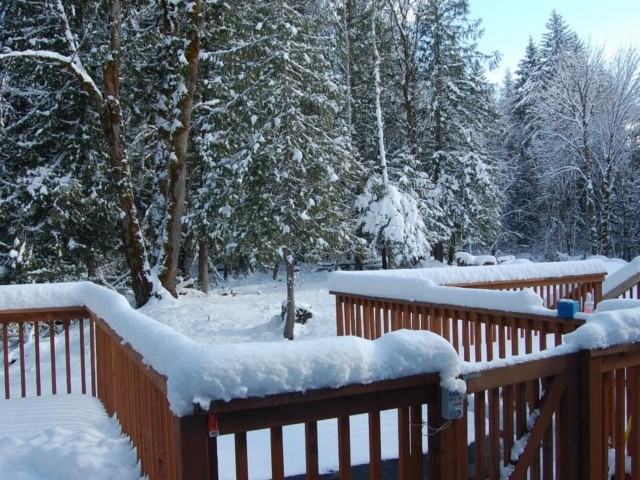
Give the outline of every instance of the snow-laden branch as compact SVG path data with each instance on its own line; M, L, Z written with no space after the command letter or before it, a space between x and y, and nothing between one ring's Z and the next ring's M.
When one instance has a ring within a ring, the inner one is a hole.
M11 58L28 58L56 64L64 67L70 70L76 77L79 81L82 87L91 97L98 108L103 104L103 97L101 92L94 81L81 64L74 61L73 57L62 55L56 52L45 50L25 50L23 51L13 51L6 53L0 53L0 61Z

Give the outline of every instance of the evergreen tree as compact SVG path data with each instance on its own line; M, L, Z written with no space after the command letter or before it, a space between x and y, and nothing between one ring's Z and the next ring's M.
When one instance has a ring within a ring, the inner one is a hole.
M353 173L350 135L342 114L345 90L330 61L335 46L326 20L333 17L322 5L314 3L264 0L248 6L240 1L235 5L238 16L230 21L243 23L244 28L236 28L226 47L219 48L218 58L222 69L218 91L221 106L217 113L225 116L218 119L209 146L223 153L216 166L208 174L225 201L210 204L218 213L214 230L219 232L227 255L247 257L251 263L274 265L284 261L287 277L287 315L284 337L292 338L295 309L294 291L295 263L299 260L317 260L327 253L344 252L353 247L352 229L345 225L348 220L350 191L345 187ZM214 132L224 124L226 128L224 138Z
M441 242L448 241L448 261L452 263L455 250L458 246L489 239L494 233L499 218L494 163L487 153L486 138L483 133L494 128L496 118L492 97L480 65L491 58L478 52L475 41L481 33L478 22L468 20L468 2L464 0L427 0L418 13L418 66L422 90L426 96L424 112L425 124L421 141L430 158L424 167L436 186L440 208L444 211L443 228L438 232ZM445 259L441 243L435 253L437 259Z
M49 63L42 64L29 59L10 58L0 64L2 111L0 126L0 163L3 167L3 181L0 187L0 214L5 221L0 240L6 246L5 257L11 258L16 243L28 257L29 267L10 270L9 281L20 282L66 279L81 277L96 279L101 275L97 265L108 264L119 244L119 240L107 223L115 221L113 197L104 163L106 158L100 145L92 140L99 134L97 114L90 107L90 97L75 88L76 81L72 73L61 72ZM52 47L64 49L68 46L58 34L61 25L72 24L80 28L94 21L93 12L77 7L72 18L67 18L60 2L54 2L46 8L29 2L13 1L3 18L0 42L6 55L25 46L37 51Z

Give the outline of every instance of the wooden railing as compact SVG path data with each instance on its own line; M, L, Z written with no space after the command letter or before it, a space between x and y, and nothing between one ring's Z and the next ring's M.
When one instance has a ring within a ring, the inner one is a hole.
M369 297L338 292L330 292L336 296L336 318L338 335L353 335L369 339L375 339L388 332L401 329L426 330L439 334L449 341L465 361L484 361L541 350L561 344L563 334L573 331L585 322L582 320L532 314L522 314L452 305L444 305L415 301ZM522 345L521 338L525 340Z
M612 467L616 478L640 478L640 343L564 355L547 354L550 358L520 357L516 365L502 365L500 359L549 349L562 343L562 336L575 330L585 322L579 320L486 310L466 307L370 297L333 292L336 296L339 335L355 335L373 338L401 328L428 330L445 336L470 364L466 380L470 400L465 417L441 432L438 445L445 449L438 453L440 461L451 467L444 478L496 479L505 476L514 479L526 478L539 479L608 478L609 458L615 458ZM473 418L474 436L467 437L468 421ZM484 360L486 364L474 364L474 360ZM519 450L520 454L512 459L513 452Z
M4 388L4 398L8 399L18 397L18 391L12 391L11 384L12 376L19 377L19 396L22 397L47 394L55 394L59 391L96 395L96 383L94 333L95 323L90 320L85 307L12 310L0 310L0 318L3 360ZM27 345L33 345L34 368L34 375L27 375L26 366ZM79 359L79 365L71 365L72 351L74 351L74 357ZM64 373L60 374L61 368Z
M252 457L251 432L267 429L270 440L268 448L272 479L286 479L287 427L298 424L303 431L306 479L321 478L319 447L327 441L320 434L319 421L332 420L336 430L339 479L351 479L354 471L351 444L367 444L370 478L381 478L385 465L381 451L384 438L393 434L398 440L397 478L466 479L497 479L505 471L513 478L552 479L607 479L609 448L615 452L612 467L617 478L625 478L625 463L630 462L629 478L640 478L640 344L558 355L550 352L530 358L521 355L550 348L580 325L579 321L462 307L360 297L339 294L343 333L380 335L397 328L427 328L448 338L467 356L484 362L465 364L468 403L463 418L446 422L441 416L442 390L439 375L429 374L343 387L211 403L209 407L180 418L172 414L168 404L166 379L151 368L105 322L84 308L0 311L6 398L69 391L98 395L111 415L115 413L136 447L144 473L151 479L216 479L220 477L221 437L232 435L236 480L252 478L250 463ZM31 354L38 356L39 381L30 380L24 359ZM392 433L384 429L381 419L391 410L396 420ZM367 416L363 435L352 429L357 414ZM44 323L57 336L35 339ZM76 364L70 361L75 348L85 359ZM521 354L516 360L500 361L512 354ZM295 444L295 455L301 455L302 444ZM468 422L473 422L473 435L468 435ZM88 381L75 380L83 375Z
M459 283L448 284L448 286L497 290L522 290L526 288L530 288L543 299L544 306L551 309L557 308L557 304L560 299L571 299L579 301L582 309L588 293L591 293L595 305L602 299L602 284L605 278L605 273L600 274L592 274L560 277L502 281L491 282Z
M633 299L640 299L640 273L636 273L615 288L605 294L603 298L606 299L622 298Z
M207 412L217 429L216 434L234 436L235 454L235 480L246 480L252 477L249 470L247 432L268 429L270 440L269 454L272 478L281 480L285 478L283 426L300 425L304 432L304 454L300 445L294 447L297 455L305 455L306 479L318 479L320 474L318 446L327 441L318 436L318 421L330 419L335 420L340 478L349 479L352 473L351 445L354 439L361 448L363 444L368 446L370 478L380 478L383 466L381 435L396 435L399 441L398 462L398 478L423 478L423 451L436 451L437 437L427 435L428 427L439 428L443 424L436 406L440 379L438 374L428 374L362 385L354 385L336 389L327 389L298 393L270 396L265 398L233 400L229 402L213 402ZM381 412L394 409L397 416L397 427L395 432L381 431ZM356 415L366 415L368 428L364 437L354 437L351 431L352 418ZM219 437L213 437L211 445L212 478L218 479L217 442ZM436 472L442 467L437 464L437 456L429 458L429 472ZM445 478L443 475L430 478Z
M99 397L110 415L117 414L123 430L136 446L143 472L153 479L192 479L207 478L207 432L206 417L195 415L178 418L169 409L166 392L166 379L143 362L139 355L118 336L105 322L83 306L72 307L16 310L0 310L5 399L16 398L20 392L20 397L64 393L83 393ZM27 372L26 356L34 355L34 376ZM79 364L72 364L72 358L79 358ZM12 384L17 384L21 385L12 390Z

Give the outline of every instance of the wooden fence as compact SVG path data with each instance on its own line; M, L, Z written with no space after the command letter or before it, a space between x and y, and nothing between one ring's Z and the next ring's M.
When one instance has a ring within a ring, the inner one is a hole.
M432 305L338 294L344 335L369 332L371 339L395 328L427 328L448 338L463 356L491 363L468 363L465 378L469 396L462 419L444 420L441 416L442 392L438 375L430 374L325 390L214 402L206 409L195 408L192 415L178 418L168 409L166 379L144 363L138 355L102 320L84 308L1 311L5 398L13 398L10 374L20 379L20 396L76 391L99 396L110 414L115 413L136 446L143 470L151 479L220 479L220 436L233 435L235 479L252 479L250 432L267 429L272 479L286 479L286 445L284 439L288 425L300 425L304 432L304 443L294 445L295 454L302 455L303 445L307 479L321 478L319 446L326 442L319 434L319 421L330 420L335 422L339 479L353 479L352 442L366 442L370 462L366 468L370 479L383 478L382 437L392 435L398 439L396 479L498 479L504 471L512 478L551 479L607 479L610 454L616 478L640 478L640 346L626 345L603 350L577 352L548 358L519 358L520 363L508 364L498 359L549 348L562 341L562 335L580 326L580 321L433 304ZM48 345L46 349L37 347L39 379L32 383L24 366L29 329L35 345ZM382 429L380 417L391 409L397 421L393 433ZM366 415L366 432L363 438L351 430L355 415ZM33 338L43 324L58 333L54 338ZM82 352L83 361L74 364L69 359L75 348Z
M449 341L465 361L483 361L542 350L561 344L562 335L573 331L585 322L583 320L573 319L565 319L554 316L512 313L503 311L393 299L376 298L335 292L330 292L336 296L336 318L338 335L353 335L369 339L375 339L386 333L400 329L427 330L439 334Z
M640 478L640 432L638 416L640 409L640 345L634 344L600 350L592 350L540 359L522 360L515 365L493 367L484 365L466 376L469 398L465 417L440 433L439 446L445 445L439 460L449 468L443 478L499 479L504 469L511 478L549 479L608 478L610 450L614 459L611 469L616 478ZM376 338L388 332L402 328L428 330L446 337L466 361L491 361L547 349L561 344L563 335L573 331L583 324L582 320L496 311L452 305L442 305L332 292L336 297L337 334ZM473 419L474 436L467 438L469 417ZM471 459L466 445L474 445Z
M595 304L602 299L602 284L605 278L604 273L571 276L527 279L491 282L459 283L451 283L446 286L499 290L522 290L526 288L530 288L543 299L544 306L551 309L557 308L558 300L565 298L579 301L582 310L588 293L590 293Z
M610 291L603 297L606 299L622 298L635 299L640 299L640 273L636 273L631 276L624 282L618 285Z
M178 418L170 411L166 395L166 379L141 361L140 356L117 335L105 322L83 306L17 310L0 310L5 399L63 393L81 393L99 397L110 415L117 414L123 429L137 448L143 472L153 479L191 479L206 478L207 452L207 431L206 418L200 415ZM30 375L26 368L27 345L33 345L34 375ZM12 376L18 374L20 381L20 392L11 392ZM72 364L71 357L80 359L79 364ZM15 358L10 358L10 352L19 352Z

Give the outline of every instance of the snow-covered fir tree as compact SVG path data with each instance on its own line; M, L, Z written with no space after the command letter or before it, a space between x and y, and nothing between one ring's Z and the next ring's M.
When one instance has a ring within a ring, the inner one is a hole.
M225 242L223 254L230 258L247 258L249 262L264 265L284 264L286 269L288 314L285 327L285 337L293 338L295 263L301 260L317 260L327 253L337 254L348 252L353 246L353 225L348 224L351 193L346 183L354 173L350 137L343 113L346 90L330 61L335 46L327 20L334 17L322 2L297 2L264 0L247 7L242 1L229 5L237 17L228 21L241 23L226 46L220 46L215 56L219 61L220 72L217 101L222 102L217 112L225 115L213 121L234 139L225 141L214 131L210 139L218 157L217 167L207 173L224 201L213 201L211 212L219 214L211 223Z
M438 203L443 212L442 228L438 233L440 241L435 251L436 258L441 260L445 258L444 241L448 246L447 260L452 263L455 250L468 244L491 240L496 233L499 216L499 206L495 162L487 152L485 132L494 128L496 117L491 91L483 75L481 63L491 58L478 52L475 41L480 33L478 21L468 19L468 2L464 0L428 0L423 2L419 11L417 58L421 90L425 96L421 142L429 157L423 166L435 185L438 196Z

